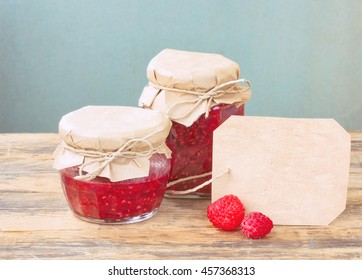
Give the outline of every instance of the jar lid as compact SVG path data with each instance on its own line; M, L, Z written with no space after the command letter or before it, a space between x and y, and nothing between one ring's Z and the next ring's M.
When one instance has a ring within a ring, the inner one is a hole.
M167 115L161 112L134 107L120 106L87 106L67 114L61 118L59 125L59 132L60 136L65 143L75 148L108 152L117 150L128 140L136 138L141 138L149 136L147 140L155 145L166 140L170 130L171 122ZM141 142L141 146L145 146Z
M53 167L59 170L64 168L76 166L80 167L79 176L75 179L90 180L98 176L108 178L112 181L117 181L148 176L150 164L149 160L152 155L156 153L165 154L166 158L170 158L171 152L165 144L165 140L169 133L171 126L171 122L167 115L161 112L132 107L118 106L87 106L69 113L63 116L59 124L59 132L60 136L63 141L57 148L54 154L55 159ZM83 175L83 171L89 172Z
M222 83L232 80L238 79L240 70L237 63L219 54L183 51L171 49L165 49L153 58L150 62L147 69L147 76L150 82L172 88L191 90L208 90Z
M235 62L219 54L204 53L183 51L171 49L165 49L153 58L150 62L147 69L148 85L145 87L139 100L139 105L145 108L150 108L161 111L166 112L173 121L189 126L203 114L207 117L212 106L223 103L228 104L243 104L249 100L251 94L249 81L245 79L239 79L239 65Z

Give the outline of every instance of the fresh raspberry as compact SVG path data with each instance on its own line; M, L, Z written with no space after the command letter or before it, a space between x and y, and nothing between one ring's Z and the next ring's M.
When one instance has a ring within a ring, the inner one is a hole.
M242 231L246 237L254 239L257 239L265 237L272 229L273 228L273 224L272 220L263 214L259 212L251 212L246 216L241 225Z
M234 230L239 227L245 215L245 209L242 203L239 198L233 195L227 195L220 198L208 206L207 211L207 216L210 221L215 227L228 231Z

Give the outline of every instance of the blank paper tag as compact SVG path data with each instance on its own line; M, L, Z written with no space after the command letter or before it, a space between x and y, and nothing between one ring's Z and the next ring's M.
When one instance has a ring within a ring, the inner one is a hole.
M349 174L351 140L349 135L334 119L295 119L264 117L252 117L232 116L214 132L213 157L213 175L216 176L229 167L230 172L212 183L212 201L228 194L233 194L238 196L244 204L247 212L257 211L262 212L271 218L275 224L286 225L326 225L330 223L345 209Z

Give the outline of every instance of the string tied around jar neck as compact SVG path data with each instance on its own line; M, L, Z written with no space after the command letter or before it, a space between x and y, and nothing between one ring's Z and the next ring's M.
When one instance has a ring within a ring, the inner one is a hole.
M107 165L108 165L114 160L119 157L130 159L135 159L139 157L148 157L158 152L161 148L165 146L165 142L163 142L159 145L155 147L147 138L153 136L160 131L156 131L142 138L134 138L127 141L117 150L112 152L107 152L91 150L86 150L72 147L68 145L63 141L62 144L63 148L84 157L90 158L92 159L79 165L79 175L74 178L80 180L91 180L97 177ZM99 166L90 172L83 174L84 168L95 163L99 163ZM135 146L140 144L146 144L146 148L142 150L138 151L134 151L130 150Z
M190 115L203 101L207 101L205 109L205 118L208 118L210 109L211 109L213 100L226 94L236 94L248 91L251 87L251 82L246 79L238 79L223 83L205 92L185 90L181 89L171 88L163 86L149 82L148 85L160 90L170 91L189 94L195 96L195 99L190 101L183 101L175 104L170 107L167 112L168 115L172 114L172 119L176 120L184 118ZM187 111L181 115L175 116L172 112L178 106L184 104L193 104L193 106ZM223 89L224 87L237 84L239 83L245 83L247 87L240 89L236 90L232 87L228 89Z

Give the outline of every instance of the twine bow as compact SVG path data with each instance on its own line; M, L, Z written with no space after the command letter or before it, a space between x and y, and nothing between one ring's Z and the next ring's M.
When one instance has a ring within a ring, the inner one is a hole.
M183 101L175 104L170 107L167 112L170 116L171 111L172 111L178 106L184 104L194 104L191 108L183 114L179 116L172 115L172 119L176 120L184 118L188 116L205 100L207 100L205 111L205 117L208 117L211 106L214 99L222 96L225 94L232 94L241 93L249 90L251 86L250 80L242 79L238 79L223 83L217 86L206 92L192 91L180 89L166 87L156 84L149 82L149 85L155 88L162 90L177 92L190 94L196 96L195 100L189 101ZM224 87L237 84L238 83L244 83L248 86L242 89L236 90L232 87L228 89L223 89Z
M91 180L98 176L102 172L104 168L108 165L114 160L119 157L130 159L134 159L140 157L147 157L155 153L166 144L163 142L155 148L150 141L145 139L156 133L152 133L152 134L148 136L143 138L139 138L131 139L124 143L117 151L111 152L105 152L89 150L74 148L68 145L64 141L62 144L64 149L68 150L79 155L92 159L87 162L85 162L79 166L79 175L74 178L80 180ZM98 167L90 172L82 175L84 168L95 163L100 163ZM147 148L142 151L130 151L134 146L142 143L146 144Z

